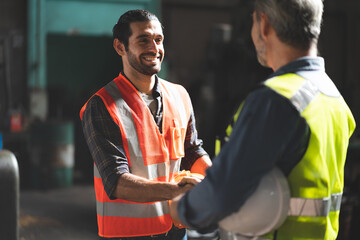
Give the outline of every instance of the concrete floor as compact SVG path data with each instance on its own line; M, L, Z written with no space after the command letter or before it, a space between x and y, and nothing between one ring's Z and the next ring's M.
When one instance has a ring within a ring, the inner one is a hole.
M76 185L71 187L46 190L22 190L20 193L20 217L19 221L20 229L20 240L94 240L98 239L97 230L95 199L95 195L93 185ZM194 231L188 231L188 240L212 240L217 239L216 233L201 235Z
M95 199L94 191L92 185L80 185L67 188L45 190L22 190L20 194L20 217L19 221L20 229L20 240L72 240L93 240L98 239L97 234Z

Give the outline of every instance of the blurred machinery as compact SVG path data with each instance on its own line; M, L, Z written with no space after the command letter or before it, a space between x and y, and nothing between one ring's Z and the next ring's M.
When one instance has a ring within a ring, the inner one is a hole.
M26 89L24 86L25 80L25 72L17 70L25 67L25 57L23 53L25 46L24 32L17 30L11 30L0 35L0 129L7 129L12 132L20 132L24 126L23 117L26 107L25 103L26 95Z

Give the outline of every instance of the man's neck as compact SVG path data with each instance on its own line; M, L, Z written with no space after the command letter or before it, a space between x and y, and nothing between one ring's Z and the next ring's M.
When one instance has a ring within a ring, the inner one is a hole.
M316 57L317 55L317 48L315 44L314 45L309 48L311 49L306 50L302 50L296 49L287 45L281 46L283 47L276 48L276 51L272 52L271 56L272 58L271 65L270 65L274 72L275 72L282 67L291 62L299 58L308 56L312 57Z
M155 75L150 76L142 74L138 72L129 72L125 70L124 69L124 73L126 76L132 83L141 93L148 94L148 95L152 93L155 83Z

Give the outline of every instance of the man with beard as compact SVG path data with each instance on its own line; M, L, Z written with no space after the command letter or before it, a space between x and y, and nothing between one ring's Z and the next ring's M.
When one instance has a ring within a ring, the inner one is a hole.
M344 167L349 139L355 129L355 122L351 112L338 90L325 72L324 59L317 56L317 45L322 18L323 8L323 0L255 0L251 34L260 64L273 69L274 73L245 99L234 118L235 125L227 142L213 161L213 166L209 168L203 181L188 192L172 201L171 212L172 218L188 226L205 232L216 228L220 221L240 209L256 189L261 179L275 167L281 170L287 178L291 192L290 207L284 223L275 231L259 238L255 235L251 239L268 239L287 240L320 239L335 240L339 229L339 215L344 182ZM256 210L261 206L257 205L252 214L243 216L243 222L254 220L254 226L267 214ZM245 234L250 234L251 229L245 229ZM237 235L237 239L250 239ZM264 204L269 201L265 197ZM271 212L270 206L267 210Z
M122 15L113 29L114 40L113 45L117 53L122 57L123 69L119 76L97 92L82 108L80 114L82 121L84 135L94 161L94 182L97 204L97 212L99 235L102 239L181 239L186 238L185 228L178 228L174 225L169 213L169 200L191 188L202 179L189 175L177 183L172 180L181 169L204 175L206 170L211 164L209 157L202 147L202 141L198 139L192 105L188 94L182 86L165 81L156 75L160 70L164 55L162 26L156 16L146 10L131 10Z

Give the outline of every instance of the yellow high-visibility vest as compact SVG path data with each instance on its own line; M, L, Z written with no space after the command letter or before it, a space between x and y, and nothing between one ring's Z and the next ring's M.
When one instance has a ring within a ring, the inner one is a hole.
M279 94L287 98L306 121L311 131L308 147L303 157L292 170L287 178L290 186L291 198L289 214L284 224L276 231L276 240L289 240L293 239L300 240L311 239L332 240L336 239L339 226L339 215L344 182L344 168L349 140L355 128L355 120L350 110L342 97L331 97L324 94L309 80L292 73L288 73L268 79L264 84ZM242 104L234 117L234 123L241 113ZM216 155L220 150L220 142L216 141ZM231 136L232 124L227 129L227 136ZM268 234L265 238L272 238L272 234Z

